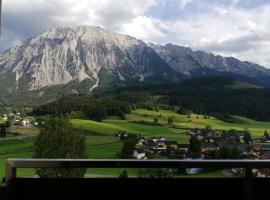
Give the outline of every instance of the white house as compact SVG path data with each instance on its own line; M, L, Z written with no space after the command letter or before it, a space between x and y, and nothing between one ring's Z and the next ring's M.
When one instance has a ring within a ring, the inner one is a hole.
M133 152L133 157L139 160L142 159L144 159L146 156L145 152L143 151L145 150L139 149L135 149Z
M2 120L8 120L8 118L7 114L4 114L2 118Z
M192 175L199 174L203 172L203 169L201 168L188 168L187 167L186 172L188 175Z
M29 120L23 120L22 122L22 126L25 127L31 127L31 124Z

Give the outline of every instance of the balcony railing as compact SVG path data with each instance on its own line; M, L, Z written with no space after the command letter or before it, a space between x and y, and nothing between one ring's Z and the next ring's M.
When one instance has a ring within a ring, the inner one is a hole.
M16 172L17 168L184 168L209 168L222 169L241 168L245 169L245 178L252 178L252 169L270 168L270 160L106 160L88 160L58 159L8 159L6 162L6 183L11 182L16 176Z
M270 168L270 160L84 160L50 159L8 159L6 162L6 170L5 185L7 186L12 185L13 181L17 179L16 176L16 172L18 168L172 168L181 169L190 168L221 169L241 168L245 169L245 175L243 176L244 182L245 191L246 199L252 199L252 181L254 177L251 169L259 169Z

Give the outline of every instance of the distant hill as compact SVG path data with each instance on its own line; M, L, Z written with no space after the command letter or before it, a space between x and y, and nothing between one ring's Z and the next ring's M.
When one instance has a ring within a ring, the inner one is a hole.
M129 99L135 103L139 104L145 102L153 97L157 97L153 103L158 104L176 105L199 114L210 114L221 113L227 115L238 115L243 116L257 120L266 121L270 120L270 96L270 89L244 82L238 81L230 77L210 77L206 78L201 78L188 80L172 84L150 85L146 87L132 87L122 88L118 90L118 98L125 100Z

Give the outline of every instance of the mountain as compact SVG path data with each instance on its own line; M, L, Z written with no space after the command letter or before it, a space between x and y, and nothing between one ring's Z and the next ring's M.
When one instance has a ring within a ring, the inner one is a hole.
M164 46L160 46L146 43L133 37L116 33L98 27L82 26L77 27L53 27L42 33L21 43L21 44L7 51L0 55L0 97L1 101L9 104L38 104L58 99L65 95L77 93L89 93L97 89L109 89L115 86L121 86L138 84L143 85L147 84L173 82L185 79L197 77L223 75L234 76L242 80L244 79L253 84L257 84L270 87L270 70L248 62L242 62L234 58L225 58L199 51L195 52L190 49L170 44Z
M163 46L159 45L150 44L149 46L155 50L164 61L173 69L178 72L180 72L190 77L196 77L216 75L224 75L233 76L240 79L246 76L246 81L252 81L258 84L269 87L270 85L270 70L263 67L259 65L249 62L243 62L235 58L231 57L226 57L218 56L201 51L193 51L189 48L187 48L171 44L167 44Z
M16 101L15 97L17 92L19 96L24 95L27 99L30 93L32 97L38 96L42 98L49 95L54 96L64 95L66 92L71 93L90 92L102 84L102 81L110 86L116 82L156 82L174 80L178 80L181 75L170 68L167 63L163 61L157 53L144 42L128 36L115 33L96 27L79 26L74 28L62 27L53 27L41 34L25 41L20 45L9 50L0 55L0 79L1 84L0 89L5 95L7 101Z

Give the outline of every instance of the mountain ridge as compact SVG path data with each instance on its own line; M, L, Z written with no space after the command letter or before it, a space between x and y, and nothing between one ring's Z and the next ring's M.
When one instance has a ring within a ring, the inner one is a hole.
M140 83L145 84L149 83L172 82L196 77L218 75L230 73L236 76L244 76L252 79L251 81L270 88L270 70L259 65L247 62L242 62L235 58L225 58L221 56L217 56L200 51L192 51L191 49L171 44L161 45L148 44L143 41L130 36L117 33L98 27L87 26L69 27L64 27L54 26L38 35L29 39L14 47L0 54L0 89L3 93L0 97L8 100L11 96L16 102L16 94L25 95L26 99L37 95L41 97L45 95L49 91L53 91L53 99L58 98L63 91L70 93L89 93L98 88L106 87L110 87L114 84Z
M192 76L192 73L196 72L196 71L204 68L208 68L212 70L216 70L218 72L229 72L237 74L246 76L255 79L262 84L269 87L270 81L270 69L264 67L254 63L246 61L240 61L239 59L232 57L223 57L219 55L215 55L212 53L207 53L203 51L194 51L190 48L183 47L169 43L164 45L158 45L150 44L151 47L159 54L161 58L167 62L170 67L178 71L187 75L188 76ZM265 76L269 76L269 77L265 77Z

